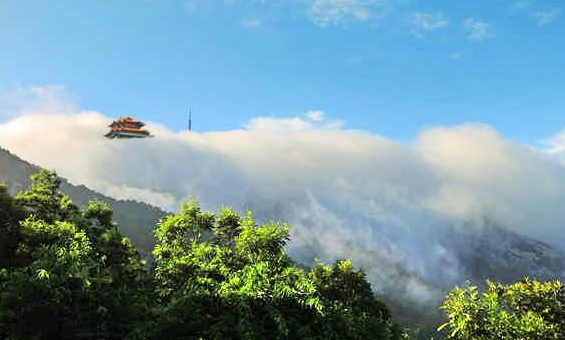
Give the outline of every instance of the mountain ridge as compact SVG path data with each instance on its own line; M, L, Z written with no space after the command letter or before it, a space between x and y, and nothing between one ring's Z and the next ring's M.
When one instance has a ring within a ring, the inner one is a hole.
M114 215L114 219L118 224L121 233L130 239L145 259L151 258L151 252L155 243L153 234L153 230L157 222L166 215L166 212L158 208L145 203L132 200L118 200L102 194L91 189L84 185L74 185L64 178L60 177L61 181L61 191L68 195L77 206L83 206L91 200L100 200L105 202L113 209ZM7 184L10 195L14 195L21 191L29 188L30 182L30 175L40 171L41 167L22 159L18 156L5 149L0 146L0 182Z

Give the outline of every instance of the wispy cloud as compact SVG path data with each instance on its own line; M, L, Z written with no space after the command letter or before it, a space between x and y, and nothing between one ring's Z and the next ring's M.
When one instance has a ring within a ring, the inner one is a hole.
M262 21L258 19L245 19L241 21L241 25L244 27L249 28L256 28L262 26Z
M478 21L471 17L463 21L463 26L467 33L467 37L471 40L476 41L480 41L491 36L490 31L490 26L486 22Z
M449 26L449 20L445 17L443 13L431 13L415 12L410 16L409 23L412 29L412 32L418 37L423 37L426 32L430 32L442 28Z
M463 55L459 52L454 52L456 53L451 53L449 56L450 59L460 59L462 56Z
M48 85L50 86L28 87L17 86L8 90L4 90L0 92L0 121L11 118L17 114L27 113L46 112L44 111L63 113L75 112L76 108L76 100L74 96L67 91L63 86L57 85Z
M555 10L547 11L543 11L537 12L533 14L534 18L536 19L539 26L543 26L551 24L556 18L558 16L562 13L560 9L553 9Z
M325 115L324 111L316 110L309 110L309 111L305 113L305 116L311 120L315 122L320 122L324 120L325 119Z
M386 0L314 0L312 3L308 12L310 18L313 23L321 27L334 26L341 26L348 22L354 21L361 22L366 21L376 16L381 8L389 2Z
M531 1L521 0L523 1L519 1L513 2L510 6L512 11L522 11L529 7L531 3L529 2Z
M565 130L564 128L561 132L556 135L548 139L542 141L543 144L548 147L547 152L554 154L557 153L565 154Z

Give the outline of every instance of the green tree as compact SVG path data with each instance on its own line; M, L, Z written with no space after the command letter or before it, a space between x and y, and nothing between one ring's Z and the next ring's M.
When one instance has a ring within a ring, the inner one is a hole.
M354 269L351 261L339 260L331 267L319 264L311 270L297 265L284 252L289 238L289 225L271 222L258 225L250 212L243 217L224 207L217 215L202 211L195 200L184 203L178 213L167 216L155 228L157 244L154 250L155 261L150 275L131 242L120 234L118 227L112 220L112 209L103 202L93 201L80 210L59 189L59 180L55 172L42 171L33 176L30 190L18 194L15 199L9 196L5 187L0 188L0 339L20 340L67 339L92 340L211 339L366 339L395 340L400 338L400 333L385 305L374 295L363 271Z
M118 231L118 227L112 220L113 211L106 203L99 201L92 201L81 210L82 218L79 222L82 226L92 245L92 254L98 265L94 274L97 280L93 286L92 303L97 304L98 325L104 325L104 330L113 339L121 339L129 333L137 323L144 320L148 312L148 302L151 287L149 273L138 253L128 238L122 236Z
M480 294L477 288L468 284L463 288L456 287L453 291L449 293L442 307L449 320L438 329L445 329L448 339L469 340L484 340L507 339L539 340L560 339L565 339L565 297L563 293L563 285L558 281L544 283L526 278L521 282L511 285L497 284L487 281L487 290Z
M77 217L78 209L66 195L62 193L59 189L61 181L55 172L42 169L39 173L30 176L31 182L30 190L19 193L16 197L16 202L27 212L46 222L51 223L58 221L72 221Z
M18 224L24 217L24 212L16 203L8 193L7 187L0 183L0 268L10 268L17 265L16 262L16 251L19 241Z
M270 222L258 226L250 212L243 218L227 208L222 208L218 216L201 212L198 202L191 200L183 205L177 214L171 215L159 223L156 229L157 244L154 252L156 293L161 305L155 310L158 321L147 325L142 333L149 334L152 339L385 339L398 339L401 335L387 310L373 294L363 272L352 270L350 262L344 261L338 263L334 269L320 266L309 272L297 267L285 253L284 248L289 239L289 225ZM212 236L205 239L200 237L205 232L211 232Z
M312 270L310 275L317 289L325 302L328 317L332 319L330 325L337 328L332 331L336 339L399 339L402 333L400 326L394 322L387 306L377 298L366 279L366 275L362 269L355 271L352 262L348 260L337 260L332 268L318 263Z
M239 224L240 226L241 219L238 214L231 210L226 207L222 207L218 216L217 217L216 222L212 228L213 233L219 243L231 247L234 245L236 235L239 235L240 231Z
M111 220L112 213L108 206L100 202L92 202L81 212L59 189L59 180L55 172L42 171L33 176L30 190L20 193L13 199L0 188L0 212L2 239L0 253L3 257L0 268L0 338L29 339L123 339L133 328L133 324L143 316L143 304L147 296L144 289L147 276L145 268L128 239L122 237ZM9 242L4 242L4 235L8 236Z
M84 232L79 231L73 224L66 222L56 222L52 224L31 217L20 223L21 240L17 250L17 256L25 260L20 262L25 264L14 269L0 268L0 329L4 337L19 339L49 339L53 338L70 339L74 337L78 339L93 338L83 333L94 328L88 306L89 291L92 283L89 271L97 266L90 255L90 244Z

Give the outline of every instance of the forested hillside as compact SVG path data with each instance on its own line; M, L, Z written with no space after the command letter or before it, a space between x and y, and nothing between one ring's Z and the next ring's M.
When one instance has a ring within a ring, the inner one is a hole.
M355 270L349 260L341 260L330 266L319 264L307 270L298 267L285 253L284 248L289 238L289 226L272 223L257 225L250 213L242 217L225 207L217 214L201 212L197 202L191 201L183 205L179 212L160 221L156 227L155 263L151 270L145 267L128 239L121 236L116 224L112 222L112 211L106 203L94 200L80 210L59 188L60 180L55 173L43 171L33 176L30 190L19 193L14 199L8 195L5 187L0 188L0 259L0 339L317 339L401 339L401 327L394 322L387 307L373 293L362 270ZM201 237L208 232L206 240Z
M487 223L483 229L465 228L469 231L462 235L460 230L446 238L444 245L447 249L454 249L464 267L462 271L468 273L468 277L482 288L488 287L483 281L489 278L498 282L509 284L526 275L530 275L537 279L545 280L560 278L564 267L564 257L554 249L539 241L515 234L509 231ZM166 216L163 211L140 202L115 200L95 192L84 186L74 186L64 179L58 178L60 189L78 207L86 207L91 200L105 202L112 211L112 217L119 227L118 232L131 239L132 244L141 257L151 263L153 259L152 252L156 243L153 232L157 221ZM403 298L404 294L394 291L381 292L379 300L387 303L396 320L406 326L421 330L416 336L422 339L430 337L439 338L435 330L442 321L442 311L438 308L440 301L429 304L416 303L412 300ZM8 183L7 189L12 196L30 187L30 175L39 171L39 167L30 164L0 148L0 182ZM402 282L402 278L391 277L391 282L396 282L395 287L400 284L405 289L410 286ZM311 267L312 263L302 259L301 268ZM205 238L213 233L204 229ZM452 288L451 284L442 289L446 292ZM357 263L357 266L367 266L367 263Z
M92 190L83 185L76 186L61 177L61 190L74 202L79 206L87 205L90 200L99 200L105 202L112 208L114 219L120 226L120 232L132 240L133 243L138 249L144 258L148 258L154 245L153 229L156 222L165 215L165 212L157 208L141 202L117 200L103 195ZM22 190L29 188L30 183L30 175L39 172L40 168L23 160L0 147L0 183L3 182L7 185L9 191L13 195Z
M257 224L249 211L244 217L225 207L217 213L203 212L195 200L183 204L177 213L168 215L157 223L154 230L156 245L153 251L155 262L149 267L144 265L135 247L121 234L108 204L95 200L80 208L60 191L61 179L53 172L42 171L32 176L30 189L11 197L5 185L0 187L0 339L15 340L72 339L243 339L370 339L379 340L424 339L483 340L507 339L534 340L564 339L565 332L565 297L562 284L558 281L544 283L527 279L510 286L487 281L487 290L482 293L470 283L449 293L442 306L445 316L442 333L412 329L395 321L383 300L373 292L364 272L347 259L338 260L331 266L319 263L311 268L298 265L285 254L285 246L289 240L289 225L273 223Z

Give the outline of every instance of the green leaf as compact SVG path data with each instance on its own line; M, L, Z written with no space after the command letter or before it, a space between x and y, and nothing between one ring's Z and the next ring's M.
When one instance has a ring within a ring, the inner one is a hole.
M39 279L44 280L49 280L50 275L48 271L44 269L38 269L36 274Z

